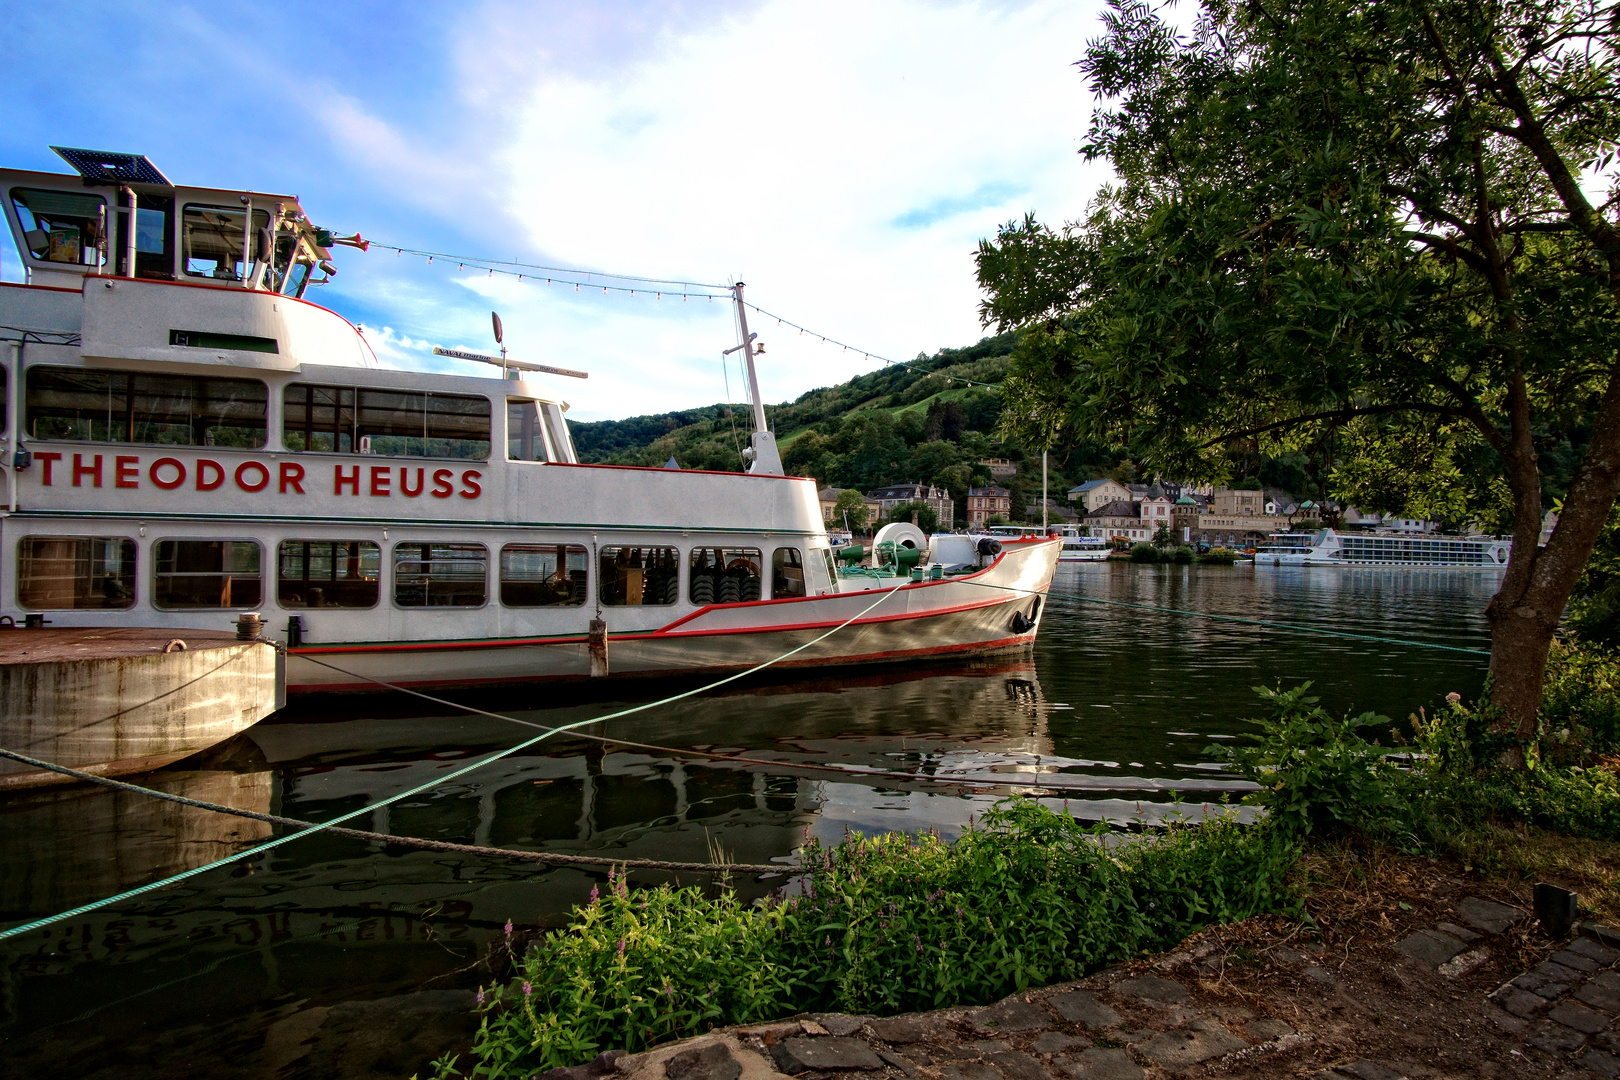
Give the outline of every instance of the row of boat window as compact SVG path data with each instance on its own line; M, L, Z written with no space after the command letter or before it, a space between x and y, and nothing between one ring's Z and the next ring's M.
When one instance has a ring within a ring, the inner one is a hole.
M33 439L182 446L216 446L243 449L262 449L267 443L269 389L262 380L111 371L34 364L27 369L24 399L25 431ZM487 460L492 445L492 406L485 396L295 383L284 387L282 441L287 450ZM561 460L558 433L550 431L537 401L508 400L508 459L531 461ZM4 402L5 374L0 370L0 406Z
M125 609L136 604L138 544L129 537L32 537L19 539L17 584L20 607L42 610ZM255 540L173 540L153 543L152 605L161 609L178 610L254 608L263 602L262 546ZM355 609L376 607L383 591L383 552L373 541L283 540L276 549L276 604L285 609ZM482 543L401 540L391 548L393 603L402 608L481 607L488 600L490 549ZM502 607L583 607L589 594L589 551L583 545L512 543L498 549L496 585ZM603 606L667 606L679 602L682 554L672 546L609 546L598 549L598 599ZM687 596L692 605L760 600L765 590L763 550L756 548L696 547L688 553ZM799 547L775 547L770 561L770 597L778 599L806 596L806 565ZM811 573L832 572L828 551Z

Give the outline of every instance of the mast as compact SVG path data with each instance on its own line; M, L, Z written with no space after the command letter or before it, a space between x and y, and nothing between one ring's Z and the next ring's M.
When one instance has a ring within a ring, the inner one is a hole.
M755 429L748 448L742 455L749 462L747 472L783 476L784 471L774 437L768 428L756 374L754 336L748 329L743 294L744 282L738 282L732 287L738 320L741 345L725 352L743 351Z

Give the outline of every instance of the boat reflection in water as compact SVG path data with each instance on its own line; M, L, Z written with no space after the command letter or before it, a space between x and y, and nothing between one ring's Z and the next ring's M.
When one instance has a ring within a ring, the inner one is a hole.
M715 844L736 862L788 861L808 833L836 840L846 829L937 828L951 836L998 796L983 785L1044 775L1061 782L1071 763L1053 757L1046 702L1031 663L1013 663L770 683L687 700L590 729L611 738L769 759L781 765L726 763L560 736L352 823L379 832L500 847L706 863ZM53 1075L86 1075L120 1062L124 1076L167 1075L180 1055L197 1062L248 1052L296 1002L332 1003L476 983L482 972L471 967L486 946L501 941L504 922L557 924L606 873L415 849L316 834L147 896L0 944L0 1033L10 1063L0 1073L50 1062ZM235 738L189 769L155 773L149 781L175 793L315 822L373 803L529 736L533 729L469 715L419 716L401 700L372 698L292 712ZM272 826L96 788L77 788L0 798L0 920L15 922L119 891L213 859L271 835ZM518 712L509 700L485 697L477 704L549 727L616 710L622 703L591 701ZM735 882L745 899L783 886L785 877ZM856 769L914 774L919 780L861 777ZM70 1045L76 1065L62 1072L62 1048ZM670 874L637 873L640 881L675 880ZM147 1047L138 1062L125 1052L132 1043ZM851 772L808 771L808 764L836 766ZM709 884L705 875L687 875L682 884Z

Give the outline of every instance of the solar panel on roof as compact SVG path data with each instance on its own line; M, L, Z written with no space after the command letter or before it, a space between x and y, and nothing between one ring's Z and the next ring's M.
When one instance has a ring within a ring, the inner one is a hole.
M87 180L111 183L135 183L166 186L174 186L145 155L51 146L54 151Z

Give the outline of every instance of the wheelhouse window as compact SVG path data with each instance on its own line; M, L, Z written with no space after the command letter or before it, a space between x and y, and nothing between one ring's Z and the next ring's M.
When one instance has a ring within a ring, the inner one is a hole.
M285 540L278 547L277 600L283 608L369 608L376 605L380 591L380 547L371 541Z
M158 608L181 609L221 609L258 607L262 599L261 548L257 542L250 540L162 540L155 545L154 603Z
M500 551L500 602L509 607L582 606L587 598L588 550L580 545L507 544Z
M34 366L27 368L26 395L27 432L34 439L172 445L219 446L248 449L265 446L268 391L265 383L257 380L102 371L68 367Z
M611 546L601 548L599 554L599 601L605 606L673 605L679 599L679 551L672 547L630 547Z
M558 460L558 455L553 452L548 440L542 403L530 400L507 399L507 456L510 461L547 461Z
M401 542L394 547L394 601L400 607L479 607L486 602L488 550L483 544L427 542Z
M26 537L18 541L18 601L21 607L47 610L126 609L135 603L136 544L132 539L119 537Z
M174 275L173 255L171 247L171 217L174 206L173 198L147 195L138 197L135 227L135 276L143 278L173 279ZM116 213L112 240L113 256L110 261L119 276L126 272L126 242L129 214L127 207L120 207Z
M695 605L757 601L762 597L762 555L760 549L740 548L700 547L692 550L690 560L689 601Z
M266 243L269 237L270 219L267 211L255 208L251 224L247 219L247 208L186 204L182 213L182 264L185 274L223 281L241 281L248 267L244 265L244 249L254 258L267 259L269 254Z
M105 223L105 200L99 196L81 192L66 192L37 189L13 188L11 196L28 254L37 260L53 263L95 266L101 262L100 249Z
M484 459L489 457L491 434L491 404L484 396L292 384L284 392L284 442L289 450L461 459Z
M779 599L799 597L806 596L805 577L801 551L797 548L778 547L774 550L772 564L772 599Z

